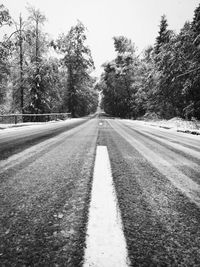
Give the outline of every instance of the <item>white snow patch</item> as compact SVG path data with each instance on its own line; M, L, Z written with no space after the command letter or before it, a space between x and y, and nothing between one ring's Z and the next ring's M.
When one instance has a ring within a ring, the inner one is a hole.
M12 128L13 129L20 128L24 126L28 126L31 127L29 126L45 125L53 123L59 123L64 122L70 119L65 119L67 120L58 120L56 121L54 120L46 122L28 122L13 124L0 124L0 129L8 129Z
M142 142L137 140L134 136L127 132L125 128L122 128L121 124L115 120L115 122L109 120L109 124L113 127L115 131L119 134L133 147L144 157L161 173L170 180L172 184L181 191L194 203L200 208L200 185L185 174L181 171L169 160L165 159L161 154L157 153L153 150L152 150ZM175 147L188 154L200 160L200 153L194 150L184 147L182 147L177 144Z
M180 118L172 118L174 119L166 120L148 120L141 121L143 120L131 120L127 119L123 120L123 121L140 125L144 125L150 127L158 127L163 130L181 132L191 133L195 134L200 135L200 122L198 121L192 121L184 120Z
M89 214L89 219L87 231L85 256L84 263L84 267L94 266L97 267L124 267L129 266L128 254L127 251L125 237L124 237L122 224L120 211L117 204L117 199L112 180L111 169L107 148L106 146L97 146L96 158L95 162L93 182L91 200Z
M73 122L80 121L84 119L85 118L71 118L73 119L69 119L58 121L41 122L25 123L21 123L14 125L16 124L0 124L0 137L4 133L27 130L34 129L32 130L39 129L40 129L48 127L53 128L57 126L69 124L73 124Z

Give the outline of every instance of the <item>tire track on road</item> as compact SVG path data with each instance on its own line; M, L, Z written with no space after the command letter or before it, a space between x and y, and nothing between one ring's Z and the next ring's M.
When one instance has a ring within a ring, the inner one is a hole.
M107 145L110 157L113 176L123 220L128 248L132 266L199 266L200 262L200 209L193 203L180 191L154 166L135 148L134 143L130 144L126 139L126 135L123 131L123 135L116 132L116 126L115 122L110 120L112 127L105 121L99 135L98 144Z
M141 142L147 147L151 150L153 151L168 162L177 169L181 171L184 174L197 183L200 184L200 174L199 176L200 168L200 160L195 157L196 156L191 156L193 153L192 149L189 150L190 154L187 154L185 150L183 153L182 149L184 149L184 143L183 145L179 145L178 149L176 148L172 142L167 141L167 144L164 139L152 137L152 133L146 133L142 128L141 132L137 127L137 131L133 128L128 126L124 127L124 125L120 125L126 130L129 131ZM195 151L195 155L200 155L200 154Z
M44 145L39 153L35 149L28 160L27 166L25 156L22 162L17 160L17 153L15 157L16 162L10 161L6 168L10 167L12 171L8 176L1 184L0 193L0 237L1 241L0 248L0 266L67 266L72 267L81 265L84 249L85 234L89 201L95 154L96 141L98 133L97 120L95 119L77 128L73 135L67 135L62 137L58 142L52 143L46 149Z
M122 123L128 127L133 129L134 130L138 130L141 134L141 132L149 134L153 136L161 138L165 140L165 139L171 142L172 143L181 145L181 146L189 148L193 150L200 151L199 145L200 137L198 136L191 135L185 134L179 132L179 133L175 131L166 130L156 127L150 127L147 125L139 125L133 121L130 121L128 124L127 121L122 121Z
M181 144L172 142L167 140L167 138L162 138L158 136L156 138L154 134L152 137L152 133L146 132L144 133L143 131L135 129L126 125L125 126L122 122L121 127L125 128L124 127L124 126L130 130L133 131L138 134L138 137L142 137L147 138L147 139L149 143L149 139L157 144L159 144L170 150L179 153L177 154L181 154L185 157L191 158L193 161L197 162L198 165L200 165L200 154L197 149L189 148L182 143ZM145 139L142 139L143 142L145 142ZM118 121L117 123L119 123ZM148 143L147 144L148 146Z
M195 182L179 170L169 160L167 160L163 157L154 151L149 149L146 145L147 144L142 143L141 140L139 141L130 133L130 129L128 132L128 128L124 129L124 127L118 123L111 123L109 122L112 127L124 138L129 142L131 146L132 146L136 149L156 168L170 180L172 184L182 192L193 202L200 207L200 185Z

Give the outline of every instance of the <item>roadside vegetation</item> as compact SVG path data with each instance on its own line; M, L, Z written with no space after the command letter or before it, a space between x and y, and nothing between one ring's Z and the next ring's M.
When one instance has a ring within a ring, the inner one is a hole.
M52 40L42 29L47 18L37 9L33 7L26 7L30 15L25 20L20 14L18 22L13 20L5 6L0 5L0 30L4 27L8 27L13 30L10 36L5 35L0 42L0 114L13 113L37 113L60 112L70 112L74 118L95 112L98 104L98 91L102 91L102 108L109 114L115 117L139 119L144 118L170 119L174 117L185 119L200 119L200 92L199 88L200 74L200 5L195 9L193 20L185 22L179 34L170 29L165 14L161 18L158 34L154 45L147 47L139 56L133 41L124 36L117 36L113 37L116 56L112 61L103 64L104 69L99 82L91 74L94 69L94 64L90 49L87 45L86 27L79 21L68 32L61 34L56 40Z
M134 43L129 39L123 36L114 37L114 47L116 51L116 58L109 62L107 62L103 65L104 69L101 79L98 85L101 89L103 94L102 106L107 113L115 117L128 118L141 118L150 119L154 118L161 119L169 119L176 117L189 120L193 118L200 120L200 91L199 87L200 81L200 4L194 12L194 16L191 22L187 21L183 26L179 33L175 33L173 30L169 29L167 19L164 14L161 18L159 31L154 45L147 48L142 55L137 55Z
M11 17L8 10L4 5L0 5L0 31L7 26L8 32L12 31L10 35L4 35L0 43L0 114L15 113L35 113L70 112L74 118L86 115L96 111L98 100L98 93L94 90L96 79L91 74L94 69L94 65L90 50L87 45L86 28L79 20L76 25L71 27L68 33L64 33L59 36L57 40L52 40L43 30L43 26L47 18L37 9L33 7L27 7L29 14L28 18L24 19L20 14L18 21L14 21Z

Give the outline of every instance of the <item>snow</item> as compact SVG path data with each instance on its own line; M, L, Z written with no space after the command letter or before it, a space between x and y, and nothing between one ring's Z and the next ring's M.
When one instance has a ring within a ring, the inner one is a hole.
M69 119L57 121L41 122L33 122L27 123L9 124L0 124L0 135L3 132L13 132L13 131L21 129L25 127L25 129L29 129L32 128L34 129L49 125L50 126L52 124L57 125L64 124L68 123L71 124L71 122L75 121L82 120L82 118L72 118L74 119ZM1 131L2 130L4 131Z
M16 128L18 127L27 126L43 125L47 125L46 124L58 122L59 121L51 121L47 122L28 122L24 123L10 124L0 124L0 129Z
M149 162L173 184L177 188L189 198L191 202L195 203L200 208L200 185L196 181L192 179L183 172L177 167L177 162L181 162L179 164L180 167L182 161L183 166L189 166L189 161L191 168L198 172L198 166L195 162L191 164L189 160L190 157L199 160L200 156L199 152L194 149L182 146L179 144L173 143L173 148L180 151L189 156L188 159L184 159L180 154L176 153L172 157L173 153L170 149L170 158L167 154L163 153L165 150L159 152L159 149L155 150L150 149L150 147L146 145L140 140L138 140L132 135L125 130L125 128L122 128L120 123L116 122L110 121L110 124L115 130L120 135ZM166 140L162 142L164 143L170 148L170 142ZM156 139L157 141L161 141L157 136Z
M162 129L165 129L178 132L192 133L195 134L200 135L200 122L183 120L184 119L178 118L177 117L169 120L156 120L158 121L152 120L145 121L139 120L124 120L124 121L136 123L154 127L158 127Z

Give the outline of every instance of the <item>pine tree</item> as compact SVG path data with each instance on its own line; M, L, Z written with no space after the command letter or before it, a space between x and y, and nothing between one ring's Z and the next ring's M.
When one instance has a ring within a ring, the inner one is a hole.
M159 30L159 34L157 38L156 37L155 52L157 54L159 53L161 48L163 44L168 43L170 38L170 31L167 29L168 25L167 20L165 15L164 14L161 18L160 26Z
M199 6L195 9L194 13L194 17L192 23L192 27L194 42L194 43L198 48L200 45L200 3Z
M42 54L45 41L46 41L40 29L40 26L44 23L46 19L44 15L39 10L32 7L28 7L29 14L29 20L31 24L32 28L30 29L30 33L32 36L31 40L30 38L31 46L31 60L29 66L29 76L28 81L30 85L31 89L30 90L30 100L29 104L26 108L26 112L35 113L42 113L46 112L46 105L45 88L43 78L43 59Z
M191 50L187 53L190 53L191 57L191 63L187 80L184 86L185 90L187 93L187 97L188 103L185 109L186 114L189 118L193 117L200 118L200 92L199 88L200 80L200 5L195 9L194 14L194 16L193 20L191 24L192 36L192 41L193 46L192 51Z

